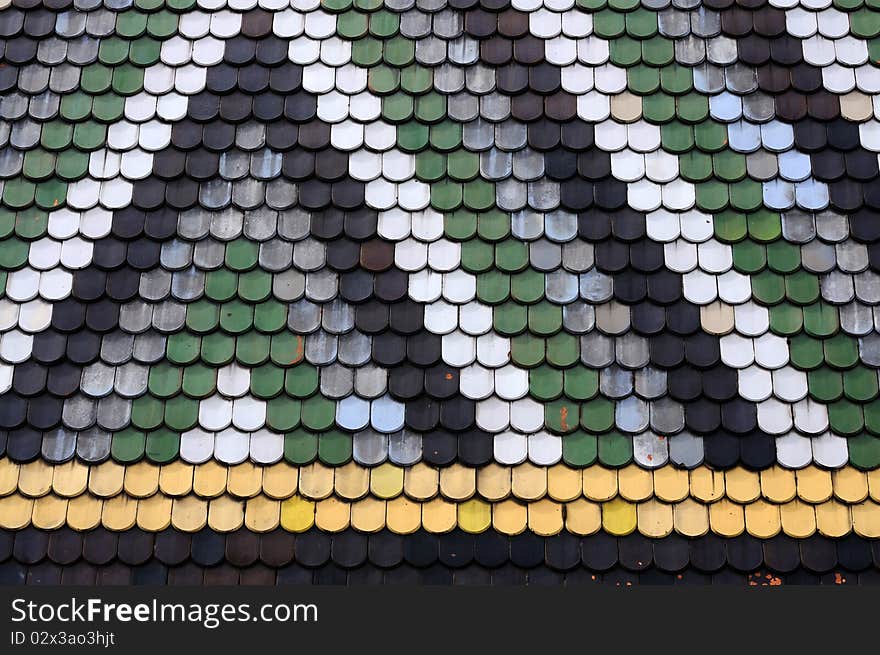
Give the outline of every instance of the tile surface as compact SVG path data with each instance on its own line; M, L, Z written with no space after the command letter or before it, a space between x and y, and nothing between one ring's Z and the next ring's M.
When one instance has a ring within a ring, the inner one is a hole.
M0 529L0 578L18 582L472 582L550 584L577 582L871 582L880 559L880 309L880 4L866 0L0 0Z

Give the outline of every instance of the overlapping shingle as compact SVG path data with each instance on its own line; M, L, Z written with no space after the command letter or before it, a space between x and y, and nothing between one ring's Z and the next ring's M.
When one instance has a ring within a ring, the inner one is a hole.
M295 535L281 531L260 535L245 530L224 535L208 530L189 535L170 530L154 534L134 530L118 534L101 529L84 533L64 529L49 535L28 529L15 533L0 533L0 553L9 559L0 565L0 578L6 584L352 584L416 584L573 585L602 583L620 586L639 584L746 584L756 586L776 586L782 584L867 584L876 580L877 547L861 539L828 540L820 537L797 541L784 537L762 541L751 537L649 540L639 535L617 538L599 535L582 539L571 537L543 538L527 533L512 538L492 533L475 536L456 531L437 536L421 533L405 536L384 532L368 536L349 530L332 536L314 532Z
M870 583L876 579L876 549L869 542L855 538L832 540L817 538L796 541L785 537L762 541L750 537L650 540L637 535L621 538L598 535L582 539L570 537L541 538L527 533L513 538L490 533L476 536L454 531L440 536L420 533L406 536L385 532L367 536L350 530L332 536L314 532L295 535L281 531L260 535L245 531L223 535L207 530L190 535L172 531L153 534L135 530L119 534L99 529L85 534L63 529L50 535L29 529L0 535L0 553L10 558L0 565L0 579L7 584L377 584L493 584L572 585L601 583L622 586L637 584L742 584L772 586L789 583L842 585Z
M191 467L177 463L159 467L143 463L125 467L109 463L89 468L73 462L50 468L39 462L4 469L0 503L0 528L20 529L29 525L46 530L66 526L77 530L106 529L159 531L171 527L188 533L207 528L224 533L244 528L263 533L280 527L292 533L316 529L331 533L351 527L368 534L387 529L402 535L419 530L440 534L456 527L474 535L491 530L513 536L526 530L545 536L567 533L584 536L601 531L618 537L637 532L647 537L660 538L674 534L695 538L711 533L731 538L745 533L764 540L782 534L801 539L817 534L838 539L852 533L865 538L880 537L875 518L880 500L876 475L847 468L833 473L813 466L796 473L777 467L759 473L739 468L722 473L703 467L689 472L667 466L650 472L633 465L616 472L597 465L580 471L561 466L544 469L526 464L511 468L494 465L475 470L456 465L440 469L419 465L405 469L386 464L369 470L354 463L335 468L313 465L296 469L283 464L262 468L249 464L226 467L211 463Z
M595 528L611 535L703 535L877 537L880 525L870 481L880 464L878 218L878 15L870 2L521 0L60 1L0 0L0 270L0 452L4 458L0 524L7 528L130 529L149 513L152 529L239 529L248 514L231 489L228 508L193 488L171 495L157 482L146 495L87 486L110 470L152 477L171 470L237 472L254 487L252 530L395 527L372 493L352 496L334 485L334 475L401 478L430 470L438 477L521 470L577 478ZM559 534L568 497L439 493L454 521L428 524L419 503L435 502L401 490L380 500L399 499L426 533L474 529L477 504L487 530L506 501L527 519L493 531ZM684 495L604 496L597 476L678 479ZM703 475L748 479L753 495L703 497L695 487ZM289 494L262 496L263 471L281 471ZM304 471L320 471L327 496L296 489ZM52 480L68 468L85 487L59 494ZM284 508L299 500L313 521L284 524ZM797 492L784 499L761 486L777 476ZM828 496L806 500L799 489L828 479ZM736 506L727 524L711 524L718 500ZM356 526L352 508L360 502L378 517ZM539 527L527 517L548 508L560 514ZM173 506L200 508L175 523Z

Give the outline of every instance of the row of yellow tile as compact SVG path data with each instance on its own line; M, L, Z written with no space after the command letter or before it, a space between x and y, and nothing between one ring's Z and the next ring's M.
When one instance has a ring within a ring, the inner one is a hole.
M368 533L387 528L403 535L421 529L440 534L458 527L473 534L493 529L509 535L529 530L542 535L553 535L565 530L582 536L601 530L620 537L636 530L646 536L660 538L674 531L691 538L711 532L730 538L745 531L758 538L769 538L781 532L800 539L818 532L828 537L842 537L853 531L867 538L880 538L880 505L870 500L850 506L831 500L814 506L796 499L778 506L762 500L743 506L724 498L707 506L690 498L671 505L654 499L634 504L619 498L600 504L583 499L562 503L547 499L526 503L511 499L493 503L475 499L456 503L439 498L419 503L402 496L388 501L371 497L349 503L334 496L317 502L297 495L282 501L261 495L244 500L227 495L208 500L192 495L175 498L159 494L141 500L122 494L106 501L88 494L69 499L52 494L34 499L16 493L0 498L0 527L13 530L33 525L42 529L55 529L66 525L77 530L88 530L102 525L109 530L127 530L136 526L148 531L159 531L171 527L190 532L209 527L222 533L244 528L260 532L281 528L298 533L314 527L333 533L351 527Z
M652 471L633 465L617 470L596 466L576 470L563 465L541 468L528 463L512 467L493 464L478 469L455 465L441 469L422 464L406 468L386 464L370 469L353 462L336 468L315 464L297 468L284 463L263 467L247 463L228 467L213 461L196 466L180 462L159 466L145 462L124 466L111 461L91 467L75 460L57 466L40 461L20 465L0 458L0 496L16 493L35 498L52 493L69 499L87 492L105 499L123 493L136 498L145 498L158 493L175 497L191 495L210 499L226 494L246 499L262 494L277 500L298 495L319 501L334 495L349 501L371 496L385 500L405 496L418 502L440 497L457 502L477 497L493 502L511 498L530 501L546 498L566 503L582 497L599 503L618 497L636 503L654 498L672 504L690 497L707 504L725 498L743 505L762 499L779 504L797 499L817 505L833 498L849 505L870 499L880 502L880 470L865 472L849 466L833 472L814 466L795 471L777 467L758 472L737 468L722 473L704 466L688 471L667 465Z

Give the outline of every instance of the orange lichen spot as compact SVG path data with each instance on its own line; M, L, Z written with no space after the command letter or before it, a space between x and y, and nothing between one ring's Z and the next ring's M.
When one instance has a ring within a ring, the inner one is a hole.
M450 373L446 373L444 377L445 377L446 380L451 380L453 379L453 375Z
M303 358L304 354L304 340L302 335L296 335L296 347L294 356L290 363L293 364L300 362Z
M845 584L846 582L846 578L842 576L839 572L835 572L834 577L834 584L839 585Z
M653 461L653 456L652 454L648 454L646 459L649 461Z
M568 430L568 425L567 420L568 414L568 410L567 406L562 406L560 409L560 427L564 430Z

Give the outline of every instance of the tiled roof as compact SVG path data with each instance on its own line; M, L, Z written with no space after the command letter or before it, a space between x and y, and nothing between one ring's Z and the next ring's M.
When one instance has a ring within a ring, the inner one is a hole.
M5 464L0 512L0 528L15 530L29 525L48 530L66 525L78 531L103 527L115 530L139 529L152 532L173 528L189 533L208 527L221 533L245 528L262 533L278 528L299 533L314 527L330 533L351 527L367 533L383 529L405 535L421 529L438 534L457 528L473 535L493 531L515 536L527 530L546 537L564 532L584 536L602 531L618 537L637 532L648 538L663 538L674 532L690 538L712 533L731 538L746 532L756 538L824 536L838 538L853 534L867 538L880 538L880 476L848 467L833 473L813 465L796 472L776 467L758 473L739 468L723 472L701 467L688 471L667 466L651 471L633 465L617 470L596 466L578 470L561 465L545 468L532 466L468 468L457 464L439 469L420 464L406 469L387 464L370 469L353 462L335 469L317 464L299 468L280 463L262 468L248 463L227 468L212 462L194 466L178 463L158 467L145 462L125 467L110 462L89 468L77 461L52 467L39 462L18 466Z
M880 568L880 195L880 3L855 0L190 0L0 0L0 535L0 580L14 582L337 582L419 580L426 582L730 582L871 582Z

